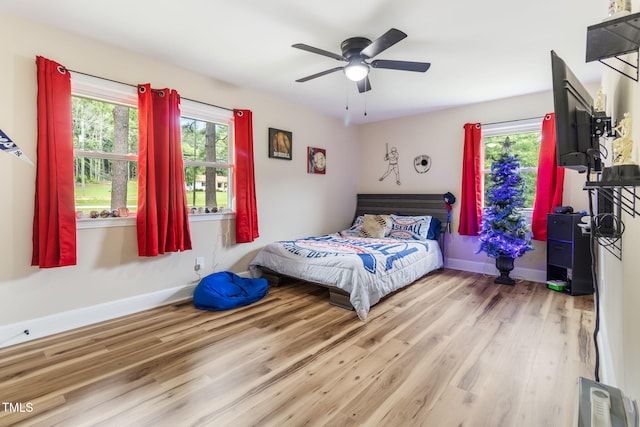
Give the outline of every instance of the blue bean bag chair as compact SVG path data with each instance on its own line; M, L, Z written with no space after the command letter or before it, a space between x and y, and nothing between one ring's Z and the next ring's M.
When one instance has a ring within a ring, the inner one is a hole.
M212 310L217 311L230 309L247 305L255 302L261 299L266 295L268 288L268 281L263 278L243 278L234 273L225 271L211 274L203 278L197 286L194 292L193 301L195 307L202 310Z

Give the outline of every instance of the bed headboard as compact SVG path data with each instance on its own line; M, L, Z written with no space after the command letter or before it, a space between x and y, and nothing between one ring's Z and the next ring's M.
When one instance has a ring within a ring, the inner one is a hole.
M447 229L448 221L448 211L444 201L443 194L357 194L357 203L355 216L367 214L392 214L418 216L423 215L429 215L439 219L442 223L443 227L443 231Z

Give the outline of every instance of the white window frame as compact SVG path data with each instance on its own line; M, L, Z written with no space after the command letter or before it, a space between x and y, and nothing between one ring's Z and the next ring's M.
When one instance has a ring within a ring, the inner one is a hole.
M234 116L232 111L200 103L186 99L181 99L180 107L181 113L181 117L185 118L214 123L227 126L228 148L228 163L210 162L206 162L189 160L183 159L184 166L199 166L228 169L228 182L227 186L228 198L228 202L227 213L235 212L235 193L233 185L234 180L235 166L232 161L235 157L235 149L233 129L233 124ZM190 218L200 218L200 213L196 216L190 214Z
M503 122L485 125L481 126L482 142L482 149L481 158L483 162L482 167L482 206L485 206L484 196L485 190L485 180L487 176L491 171L490 165L484 165L485 151L485 137L490 137L504 135L505 137L512 134L534 132L542 133L542 127L543 117L541 117ZM528 223L531 223L533 208L523 208L522 211ZM524 172L537 171L539 167L522 167L520 171Z
M190 222L213 221L233 218L235 214L235 193L232 185L234 169L233 159L235 147L233 133L233 111L181 98L180 108L182 117L198 120L212 122L228 126L228 157L229 163L223 163L184 161L185 166L225 167L229 169L228 182L229 206L221 212L206 214L189 215ZM72 73L71 83L72 95L131 107L138 109L138 96L136 87L110 80L79 73ZM76 221L77 229L135 226L137 222L135 216L125 218L87 219L80 219ZM118 159L133 161L137 160L137 155L125 155L98 153L88 151L74 150L74 157L86 157Z

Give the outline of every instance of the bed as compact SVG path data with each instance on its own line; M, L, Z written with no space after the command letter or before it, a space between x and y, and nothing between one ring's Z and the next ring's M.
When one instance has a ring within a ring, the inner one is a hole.
M366 321L370 308L384 297L414 282L425 275L443 267L444 231L449 228L448 213L442 194L358 194L356 210L352 226L345 230L325 235L271 243L264 247L250 263L250 269L254 276L263 276L273 285L278 285L292 278L328 287L330 295L330 303L348 309L354 309L361 321Z

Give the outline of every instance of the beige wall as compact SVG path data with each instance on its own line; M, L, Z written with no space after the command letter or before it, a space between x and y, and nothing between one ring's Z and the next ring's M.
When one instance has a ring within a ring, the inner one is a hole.
M451 191L459 200L461 192L462 160L464 134L463 125L470 122L489 123L540 117L553 110L553 100L551 91L494 101L376 123L362 126L360 146L361 150L359 192L376 192L397 191L406 193L417 192L440 193ZM446 235L445 256L447 265L491 274L495 273L495 261L484 253L474 254L479 245L477 237L461 236L457 233L459 222L459 203L455 203L452 215L454 233ZM564 204L573 206L575 210L586 210L588 206L586 193L582 189L585 176L567 169L565 179ZM534 249L516 261L516 268L532 270L543 276L546 269L546 243L534 241ZM400 187L390 180L377 181L386 168L384 159L385 143L397 147L401 161L400 165L402 177ZM431 156L433 165L427 174L417 174L413 167L413 160L419 153ZM590 91L597 93L597 86L587 85ZM519 277L518 271L514 271L514 277Z
M640 216L634 218L627 214L623 214L622 219L625 229L622 239L622 260L619 260L604 249L599 249L598 278L601 294L601 328L600 341L602 345L602 364L601 377L602 381L619 387L636 400L640 399L640 323L640 265L637 258L640 253ZM633 119L632 138L634 142L633 160L640 165L640 157L638 146L640 139L640 88L636 82L614 71L606 69L602 85L607 98L607 112L617 124L625 112L630 112ZM636 202L636 211L640 210L640 203ZM640 189L636 188L637 196L640 197ZM626 70L632 74L634 70Z
M75 70L132 84L149 82L155 87L169 87L177 89L183 97L231 108L245 108L253 110L254 146L257 199L261 237L254 244L234 244L234 225L232 220L191 222L193 250L149 259L137 257L135 226L77 230L78 266L42 270L30 265L35 168L11 156L0 152L0 174L2 207L0 211L2 246L0 261L0 326L191 284L198 279L192 268L197 255L205 257L205 274L219 270L245 271L252 256L266 243L275 240L329 232L346 227L353 217L358 171L358 134L356 128L344 126L342 122L266 95L231 85L135 54L9 16L0 15L3 25L0 47L4 64L0 68L0 126L25 152L32 160L36 161L36 109L35 56L42 55ZM293 131L293 161L270 159L267 154L267 134L269 126ZM306 173L306 149L308 145L327 149L327 175L311 175Z

